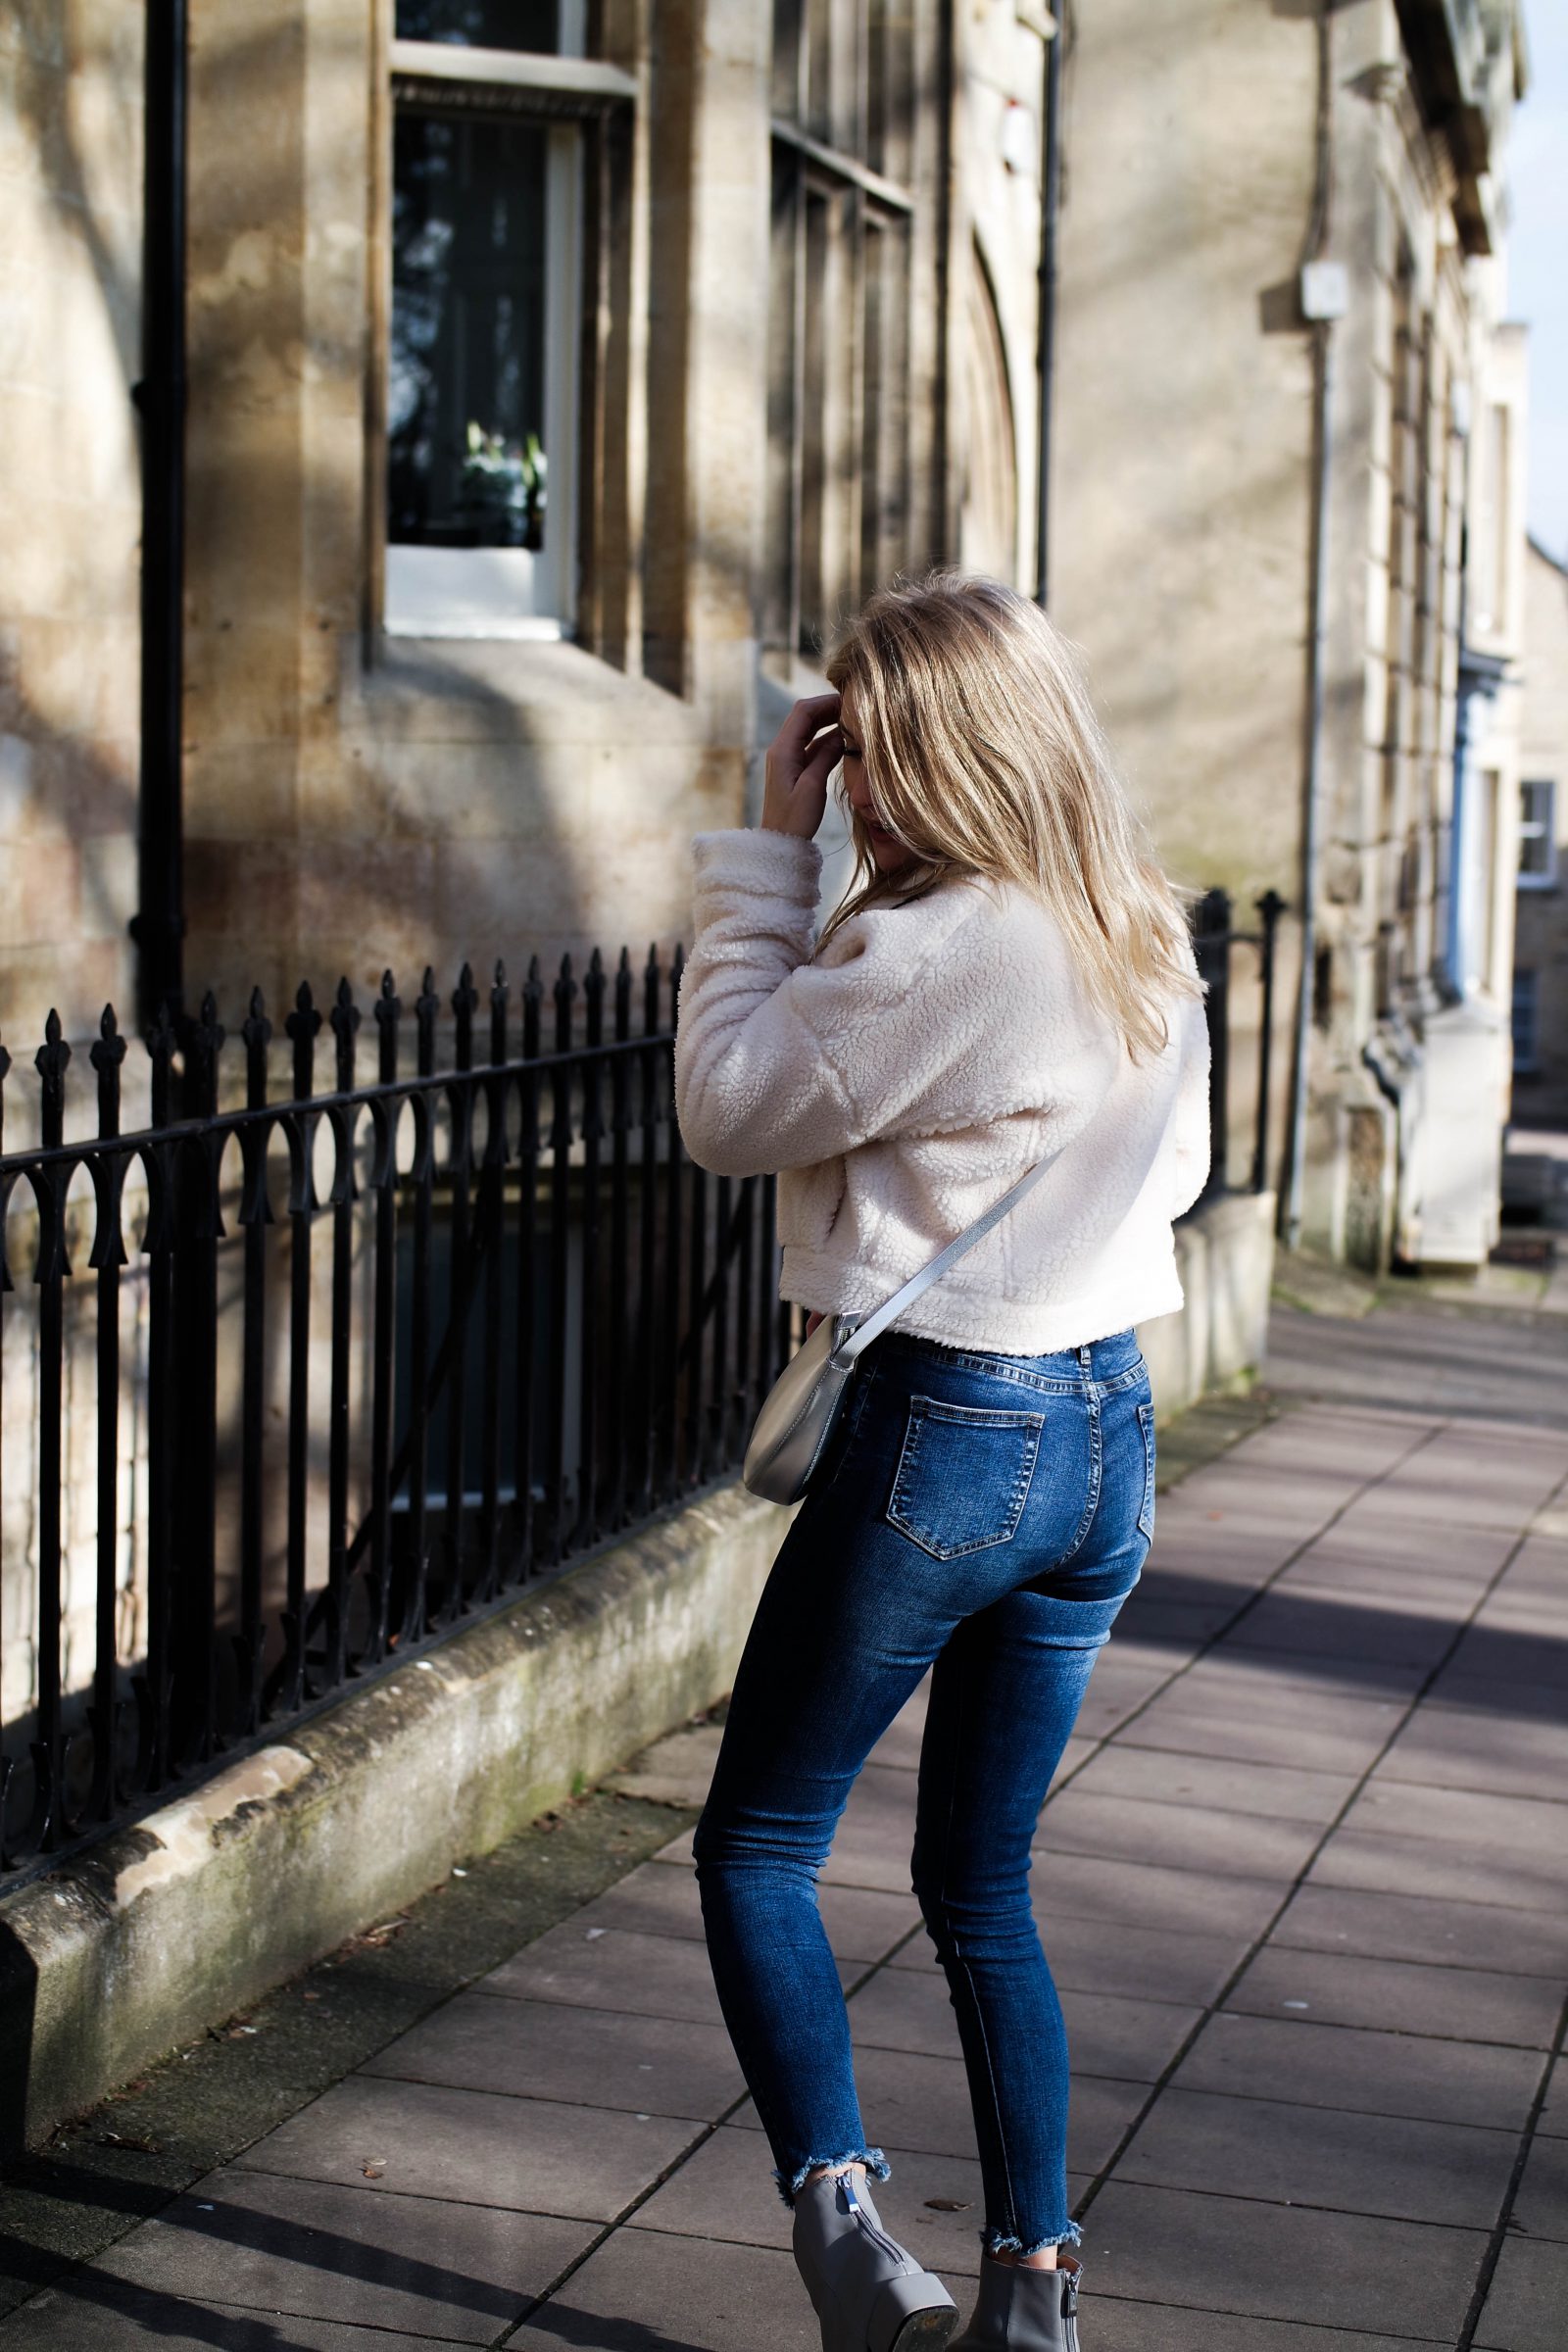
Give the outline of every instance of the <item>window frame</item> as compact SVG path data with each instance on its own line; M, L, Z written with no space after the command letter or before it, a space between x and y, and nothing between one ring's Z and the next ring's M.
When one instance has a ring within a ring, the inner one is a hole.
M626 429L630 398L627 320L631 240L627 231L641 99L638 76L614 63L580 55L473 48L455 43L404 40L393 32L393 0L377 9L376 85L381 103L371 186L372 291L366 411L366 553L362 619L368 667L386 638L460 638L481 644L568 639L624 666L634 622L636 585L627 577L614 592L605 552L625 536L630 486ZM559 615L520 615L450 628L408 621L389 627L387 605L389 412L392 307L392 216L395 122L400 107L460 117L501 114L551 128L576 128L580 189L567 289L546 288L550 330L573 337L566 372L573 384L570 463L563 507L566 519L565 587Z
M1533 891L1551 891L1558 886L1556 825L1558 780L1554 777L1527 777L1520 780L1520 791L1518 889ZM1524 859L1526 843L1539 840L1544 844L1544 863L1540 871L1526 870ZM1544 796L1544 813L1539 820L1529 816L1527 795L1538 792Z
M773 182L768 331L766 536L759 605L763 664L789 673L813 658L838 610L858 603L888 571L906 562L914 533L910 402L917 200L914 168L917 24L910 24L908 56L896 60L886 53L887 27L848 0L784 0L775 8L770 139ZM911 167L906 180L879 168L890 146ZM854 348L844 350L842 319L853 318ZM824 337L823 313L836 323Z

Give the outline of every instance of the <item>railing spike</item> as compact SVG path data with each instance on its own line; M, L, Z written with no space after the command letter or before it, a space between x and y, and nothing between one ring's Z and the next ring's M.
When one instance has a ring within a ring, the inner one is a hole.
M380 984L380 996L383 1001L391 1001L395 995L395 985L393 973L388 966L383 972Z
M249 1007L249 1017L253 1020L260 1021L266 1018L264 994L260 986L254 986L251 994Z
M62 1034L62 1026L59 1014L55 1008L51 1008L46 1018L45 1031L45 1044L52 1047L59 1044Z

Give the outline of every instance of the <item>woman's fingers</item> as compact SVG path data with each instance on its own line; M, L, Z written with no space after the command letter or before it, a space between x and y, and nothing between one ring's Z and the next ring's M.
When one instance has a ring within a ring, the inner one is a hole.
M841 698L836 691L797 700L780 730L775 748L783 749L787 746L802 752L826 721L837 718Z
M843 758L842 737L833 722L839 709L839 696L831 694L806 698L794 706L766 759L762 819L762 827L809 839L816 832L825 810L829 774Z

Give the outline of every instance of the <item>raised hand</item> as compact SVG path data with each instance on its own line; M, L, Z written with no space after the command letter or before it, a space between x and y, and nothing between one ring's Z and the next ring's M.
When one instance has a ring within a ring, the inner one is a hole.
M829 777L844 756L843 741L836 723L841 703L838 693L830 692L797 701L767 753L761 827L808 840L813 837L824 815Z

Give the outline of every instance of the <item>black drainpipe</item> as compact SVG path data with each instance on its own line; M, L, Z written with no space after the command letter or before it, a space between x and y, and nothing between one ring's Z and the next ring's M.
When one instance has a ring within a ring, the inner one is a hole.
M1044 608L1050 604L1050 510L1057 278L1057 238L1061 171L1060 104L1061 96L1061 55L1064 37L1065 0L1056 0L1054 36L1047 43L1044 76L1043 110L1045 150L1043 175L1041 248L1039 275L1039 417L1037 506L1037 602Z
M187 0L149 0L146 11L142 378L132 391L141 420L142 514L139 852L139 910L129 927L138 947L138 1002L142 1024L149 1027L166 1002L177 1016L182 1007L184 931L182 780L184 440L186 398L186 166L188 87Z

